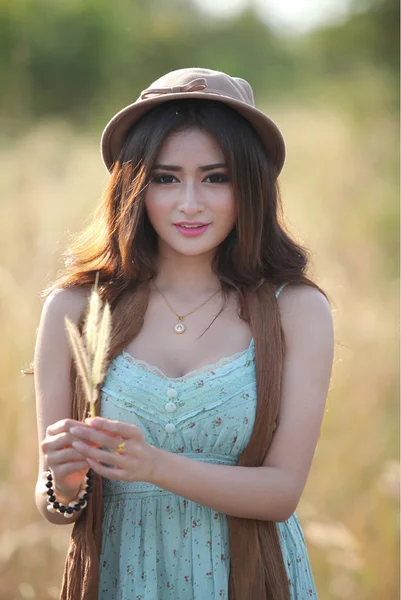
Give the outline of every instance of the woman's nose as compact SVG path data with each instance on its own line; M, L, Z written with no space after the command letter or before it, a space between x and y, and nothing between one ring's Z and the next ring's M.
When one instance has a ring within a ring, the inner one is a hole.
M199 191L197 191L194 184L188 183L185 187L183 191L183 196L180 203L179 210L187 214L192 215L203 211L203 206L201 200L199 196Z

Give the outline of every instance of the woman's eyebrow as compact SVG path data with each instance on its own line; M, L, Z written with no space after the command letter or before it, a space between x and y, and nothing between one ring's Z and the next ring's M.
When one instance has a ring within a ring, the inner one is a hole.
M171 171L181 171L182 167L174 165L156 164L155 164L153 168L155 169ZM214 164L206 165L199 167L199 170L204 171L213 170L219 168L227 168L227 165L224 163L216 163Z

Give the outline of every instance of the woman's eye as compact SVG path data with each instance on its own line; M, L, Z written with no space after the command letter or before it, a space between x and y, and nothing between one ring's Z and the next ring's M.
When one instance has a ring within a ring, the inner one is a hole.
M172 183L175 178L173 175L167 174L161 174L154 176L152 180L155 183L164 184L168 184Z
M229 177L225 174L221 173L214 173L209 175L205 178L210 180L210 183L224 183L229 181Z
M158 174L153 177L152 182L159 184L171 184L176 182L177 180L173 175L169 174ZM221 173L213 173L209 175L203 180L209 183L224 183L229 181L228 175Z

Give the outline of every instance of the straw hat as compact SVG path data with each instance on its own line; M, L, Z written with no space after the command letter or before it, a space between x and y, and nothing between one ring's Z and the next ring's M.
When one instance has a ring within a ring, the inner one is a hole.
M109 122L103 132L101 140L101 153L107 169L111 171L122 147L129 128L147 112L155 106L167 101L186 98L196 98L207 99L225 103L237 111L250 122L261 139L276 167L278 175L282 169L285 158L285 144L282 134L274 122L254 105L253 91L249 83L243 79L230 76L222 72L203 68L184 68L167 73L151 84L149 88L145 89L134 103L127 106L117 113Z

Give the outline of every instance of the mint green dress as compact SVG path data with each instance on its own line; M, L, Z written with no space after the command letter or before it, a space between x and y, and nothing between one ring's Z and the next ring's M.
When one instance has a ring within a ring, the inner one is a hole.
M115 481L103 478L104 507L98 600L228 600L228 586L230 555L227 516L148 483ZM123 351L111 364L102 388L101 416L140 426L147 442L171 452L180 453L192 459L218 464L235 465L251 436L257 403L253 339L246 350L178 378L167 377L159 370ZM286 521L277 523L281 546L287 571L292 600L317 598L304 538L296 513ZM284 284L276 292L276 297L281 290Z

